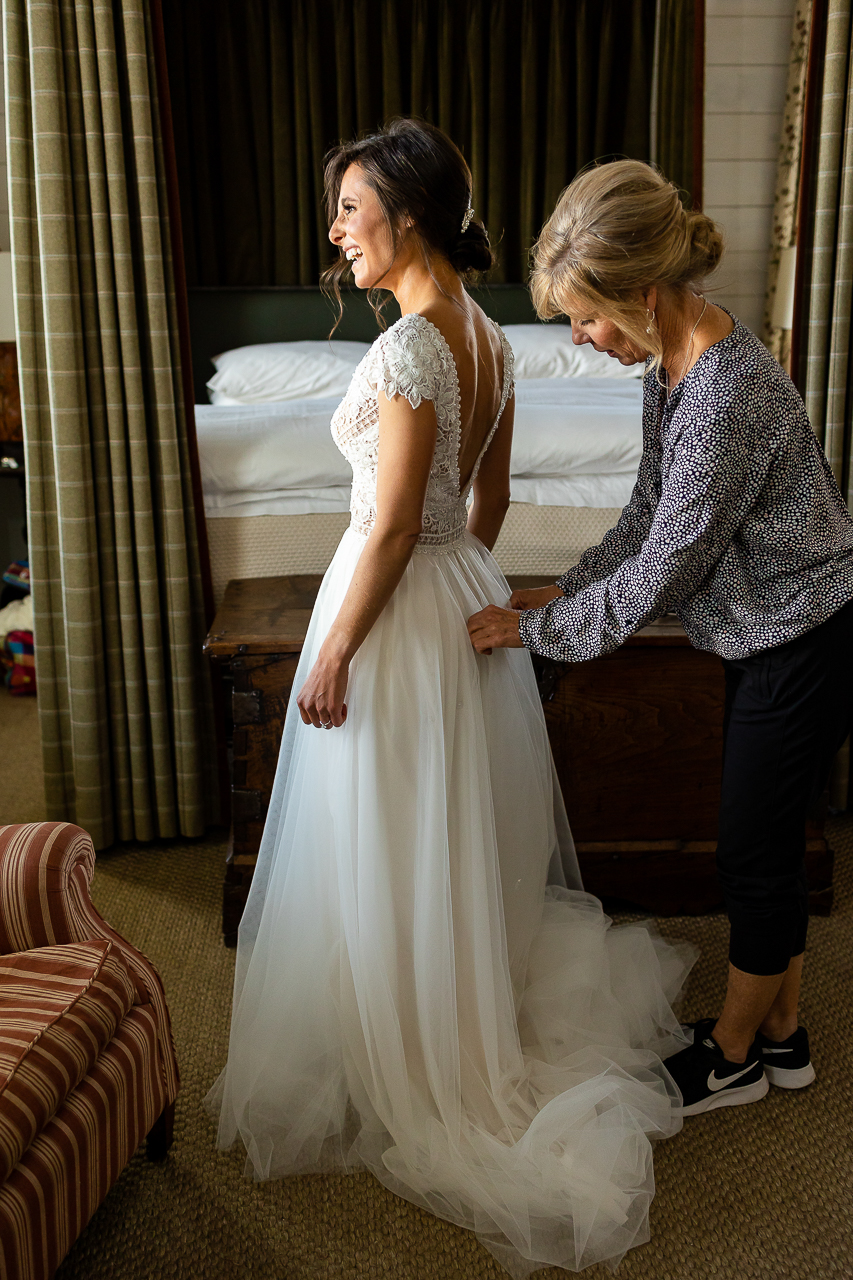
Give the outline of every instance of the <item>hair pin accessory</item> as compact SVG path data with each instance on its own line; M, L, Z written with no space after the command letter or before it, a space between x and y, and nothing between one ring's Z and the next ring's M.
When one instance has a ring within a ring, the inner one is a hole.
M463 216L461 227L461 232L464 234L467 230L474 215L474 210L470 202Z

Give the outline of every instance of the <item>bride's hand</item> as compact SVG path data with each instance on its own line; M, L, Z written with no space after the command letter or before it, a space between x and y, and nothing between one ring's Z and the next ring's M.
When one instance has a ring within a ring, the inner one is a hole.
M517 610L541 608L550 601L564 594L559 586L555 584L539 588L532 588L513 591L510 601L510 607Z
M341 727L346 720L347 708L345 701L350 664L324 657L321 652L297 698L297 705L304 724L320 728Z

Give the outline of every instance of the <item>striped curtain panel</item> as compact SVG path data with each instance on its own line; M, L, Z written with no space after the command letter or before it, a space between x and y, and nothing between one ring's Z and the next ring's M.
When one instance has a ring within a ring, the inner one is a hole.
M780 282L780 270L784 257L786 269L791 265L785 250L793 250L796 243L798 227L799 199L809 42L813 0L797 0L793 25L783 121L779 147L763 329L763 341L782 366L790 372L791 346L791 329L777 324L777 287L786 289L789 283L784 277Z
M814 192L808 244L802 246L806 261L802 343L804 362L800 383L810 418L849 506L853 497L853 398L849 384L850 365L851 311L853 304L853 81L851 59L853 48L853 0L829 0L826 30Z
M210 697L201 655L204 612L182 393L165 177L148 0L4 0L11 228L26 465L38 691L48 815L83 826L100 849L120 840L199 835L206 826L208 799L216 794Z

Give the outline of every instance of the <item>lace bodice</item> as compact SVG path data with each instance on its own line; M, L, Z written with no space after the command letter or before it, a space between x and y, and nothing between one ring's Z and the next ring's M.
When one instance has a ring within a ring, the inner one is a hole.
M417 312L402 317L376 340L355 371L347 393L334 415L331 423L334 440L353 468L351 524L355 531L367 535L375 524L378 447L378 395L381 389L389 399L400 393L416 409L424 399L434 403L437 422L436 447L424 502L423 529L416 549L428 551L451 546L463 534L467 519L467 498L481 462L499 422L512 389L513 358L511 348L499 327L495 325L503 347L504 369L502 393L498 414L487 436L464 491L460 491L459 457L461 430L460 393L456 365L448 344L438 328Z

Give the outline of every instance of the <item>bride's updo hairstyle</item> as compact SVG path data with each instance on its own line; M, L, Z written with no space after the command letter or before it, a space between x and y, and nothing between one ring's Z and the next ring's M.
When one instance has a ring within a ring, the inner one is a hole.
M530 287L534 305L541 320L567 314L578 320L601 317L612 321L637 347L650 351L657 366L662 353L660 334L636 293L651 286L666 286L678 293L700 292L704 281L719 266L724 248L721 230L702 212L685 210L677 191L657 170L639 161L623 160L595 166L579 174L561 195L534 248Z
M343 176L351 165L358 165L376 195L388 224L394 254L409 222L419 235L427 266L431 252L441 254L467 283L492 267L495 261L484 225L472 217L463 231L466 212L473 202L471 172L460 150L440 129L420 119L396 118L375 134L334 147L326 156L324 173L326 212L330 227L338 215L338 203ZM350 266L341 251L339 261L322 274L323 284L334 294L340 307L340 281ZM375 310L379 304L372 298Z

